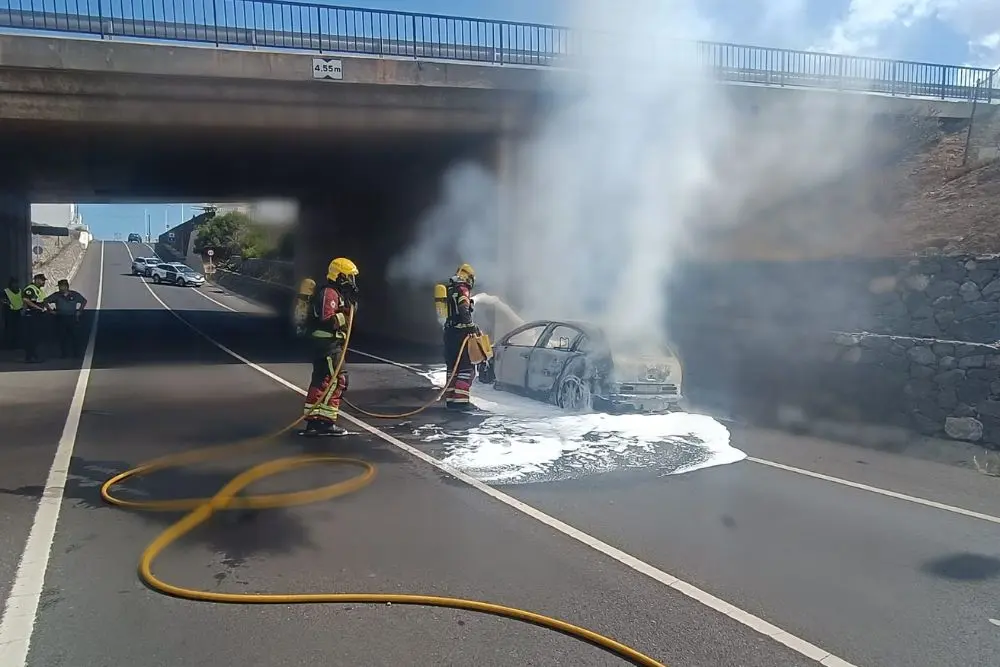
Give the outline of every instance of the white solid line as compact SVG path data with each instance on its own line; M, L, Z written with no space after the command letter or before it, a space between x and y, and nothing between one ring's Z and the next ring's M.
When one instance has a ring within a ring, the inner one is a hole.
M707 592L683 581L672 575L547 514L542 511L479 481L375 427L347 413L341 413L347 420L376 437L461 481L484 494L541 523L696 601L717 611L750 628L827 667L855 667L824 650L718 598ZM173 310L147 284L143 283L157 302L195 333L229 355L292 391L305 395L305 390L232 350L199 329Z
M200 296L221 307L231 312L241 312L236 309L231 307L226 304L219 301L211 297L197 289L194 290L194 292Z
M988 621L992 624L996 626L1000 626L1000 620L992 618L988 619Z
M945 511L994 523L1000 524L1000 517L986 514L917 497L852 481L815 472L755 457L747 457L748 461L845 486Z
M376 355L368 353L355 349L349 349L350 353L370 358L378 361L384 363L398 367L428 378L428 371L424 371L416 367ZM242 312L205 294L199 290L195 290L195 293L227 310L231 312Z
M4 667L23 667L26 663L40 599L70 466L92 367L103 293L104 245L102 240L98 288L93 322L84 356L62 433L29 534L0 623L0 664Z
M768 460L747 456L748 461L802 475L893 498L994 523L1000 524L1000 517L986 514L893 491L786 465ZM350 352L407 370L423 377L429 377L429 372L410 365L358 350L353 348ZM197 291L203 297L232 312L240 312L235 309Z

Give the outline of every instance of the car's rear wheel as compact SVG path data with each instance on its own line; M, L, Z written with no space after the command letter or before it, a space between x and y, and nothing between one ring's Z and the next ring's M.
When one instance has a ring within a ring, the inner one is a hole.
M572 412L586 412L592 410L593 396L588 382L574 374L567 374L560 382L557 394L557 404L560 408Z
M159 275L155 274L152 277L154 283L159 284L161 281Z

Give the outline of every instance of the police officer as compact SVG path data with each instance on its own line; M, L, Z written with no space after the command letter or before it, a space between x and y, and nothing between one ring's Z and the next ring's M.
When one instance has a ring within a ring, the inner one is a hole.
M23 328L22 332L25 355L25 361L29 363L39 363L41 360L38 354L38 346L40 338L44 335L44 317L49 313L44 301L44 287L46 283L46 275L39 273L34 276L31 283L24 287L21 293L23 308Z
M473 321L473 303L471 297L471 291L475 282L475 271L471 265L463 262L447 285L447 297L448 315L445 323L443 336L445 361L449 374L457 364L457 368L444 393L447 409L461 411L471 411L471 388L475 375L475 368L469 356L468 347L462 348L463 343L470 334L476 334L480 331Z
M21 290L17 278L11 277L6 287L0 296L0 303L3 313L3 348L8 349L15 349L19 344L23 300L21 296Z
M62 358L80 356L81 351L79 332L79 324L82 313L88 302L79 292L70 289L69 281L61 278L58 282L58 290L45 299L45 305L50 306L54 309L55 317L56 331Z

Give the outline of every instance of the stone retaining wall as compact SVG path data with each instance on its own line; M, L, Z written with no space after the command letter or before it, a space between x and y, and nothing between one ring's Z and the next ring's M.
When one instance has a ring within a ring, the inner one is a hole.
M708 264L686 265L675 272L670 285L669 310L672 320L684 326L739 326L741 320L819 332L836 331L865 331L889 335L934 338L990 343L1000 340L1000 257L930 256L916 258L830 261Z
M906 433L964 440L1000 449L1000 346L862 333L829 333L822 335L800 330L759 329L738 331L729 328L677 330L676 344L685 367L685 392L694 404L707 406L754 423L806 430L821 422L879 427L892 438L906 440Z
M43 261L38 261L33 264L32 273L45 273L49 283L46 288L47 292L55 291L58 280L67 278L87 248L76 238L70 237L42 237L46 248L52 251L43 253L41 257ZM58 239L62 242L57 245L53 240Z

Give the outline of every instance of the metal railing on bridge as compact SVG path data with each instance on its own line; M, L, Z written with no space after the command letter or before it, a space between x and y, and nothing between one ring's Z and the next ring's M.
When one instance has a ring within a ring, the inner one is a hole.
M348 54L456 60L501 65L572 67L600 36L559 26L322 5L284 0L0 0L0 28L95 35L104 38L125 38ZM756 85L806 87L952 100L976 100L989 103L1000 97L994 94L994 73L987 69L709 42L671 42L658 48L693 47L698 62L723 81Z

